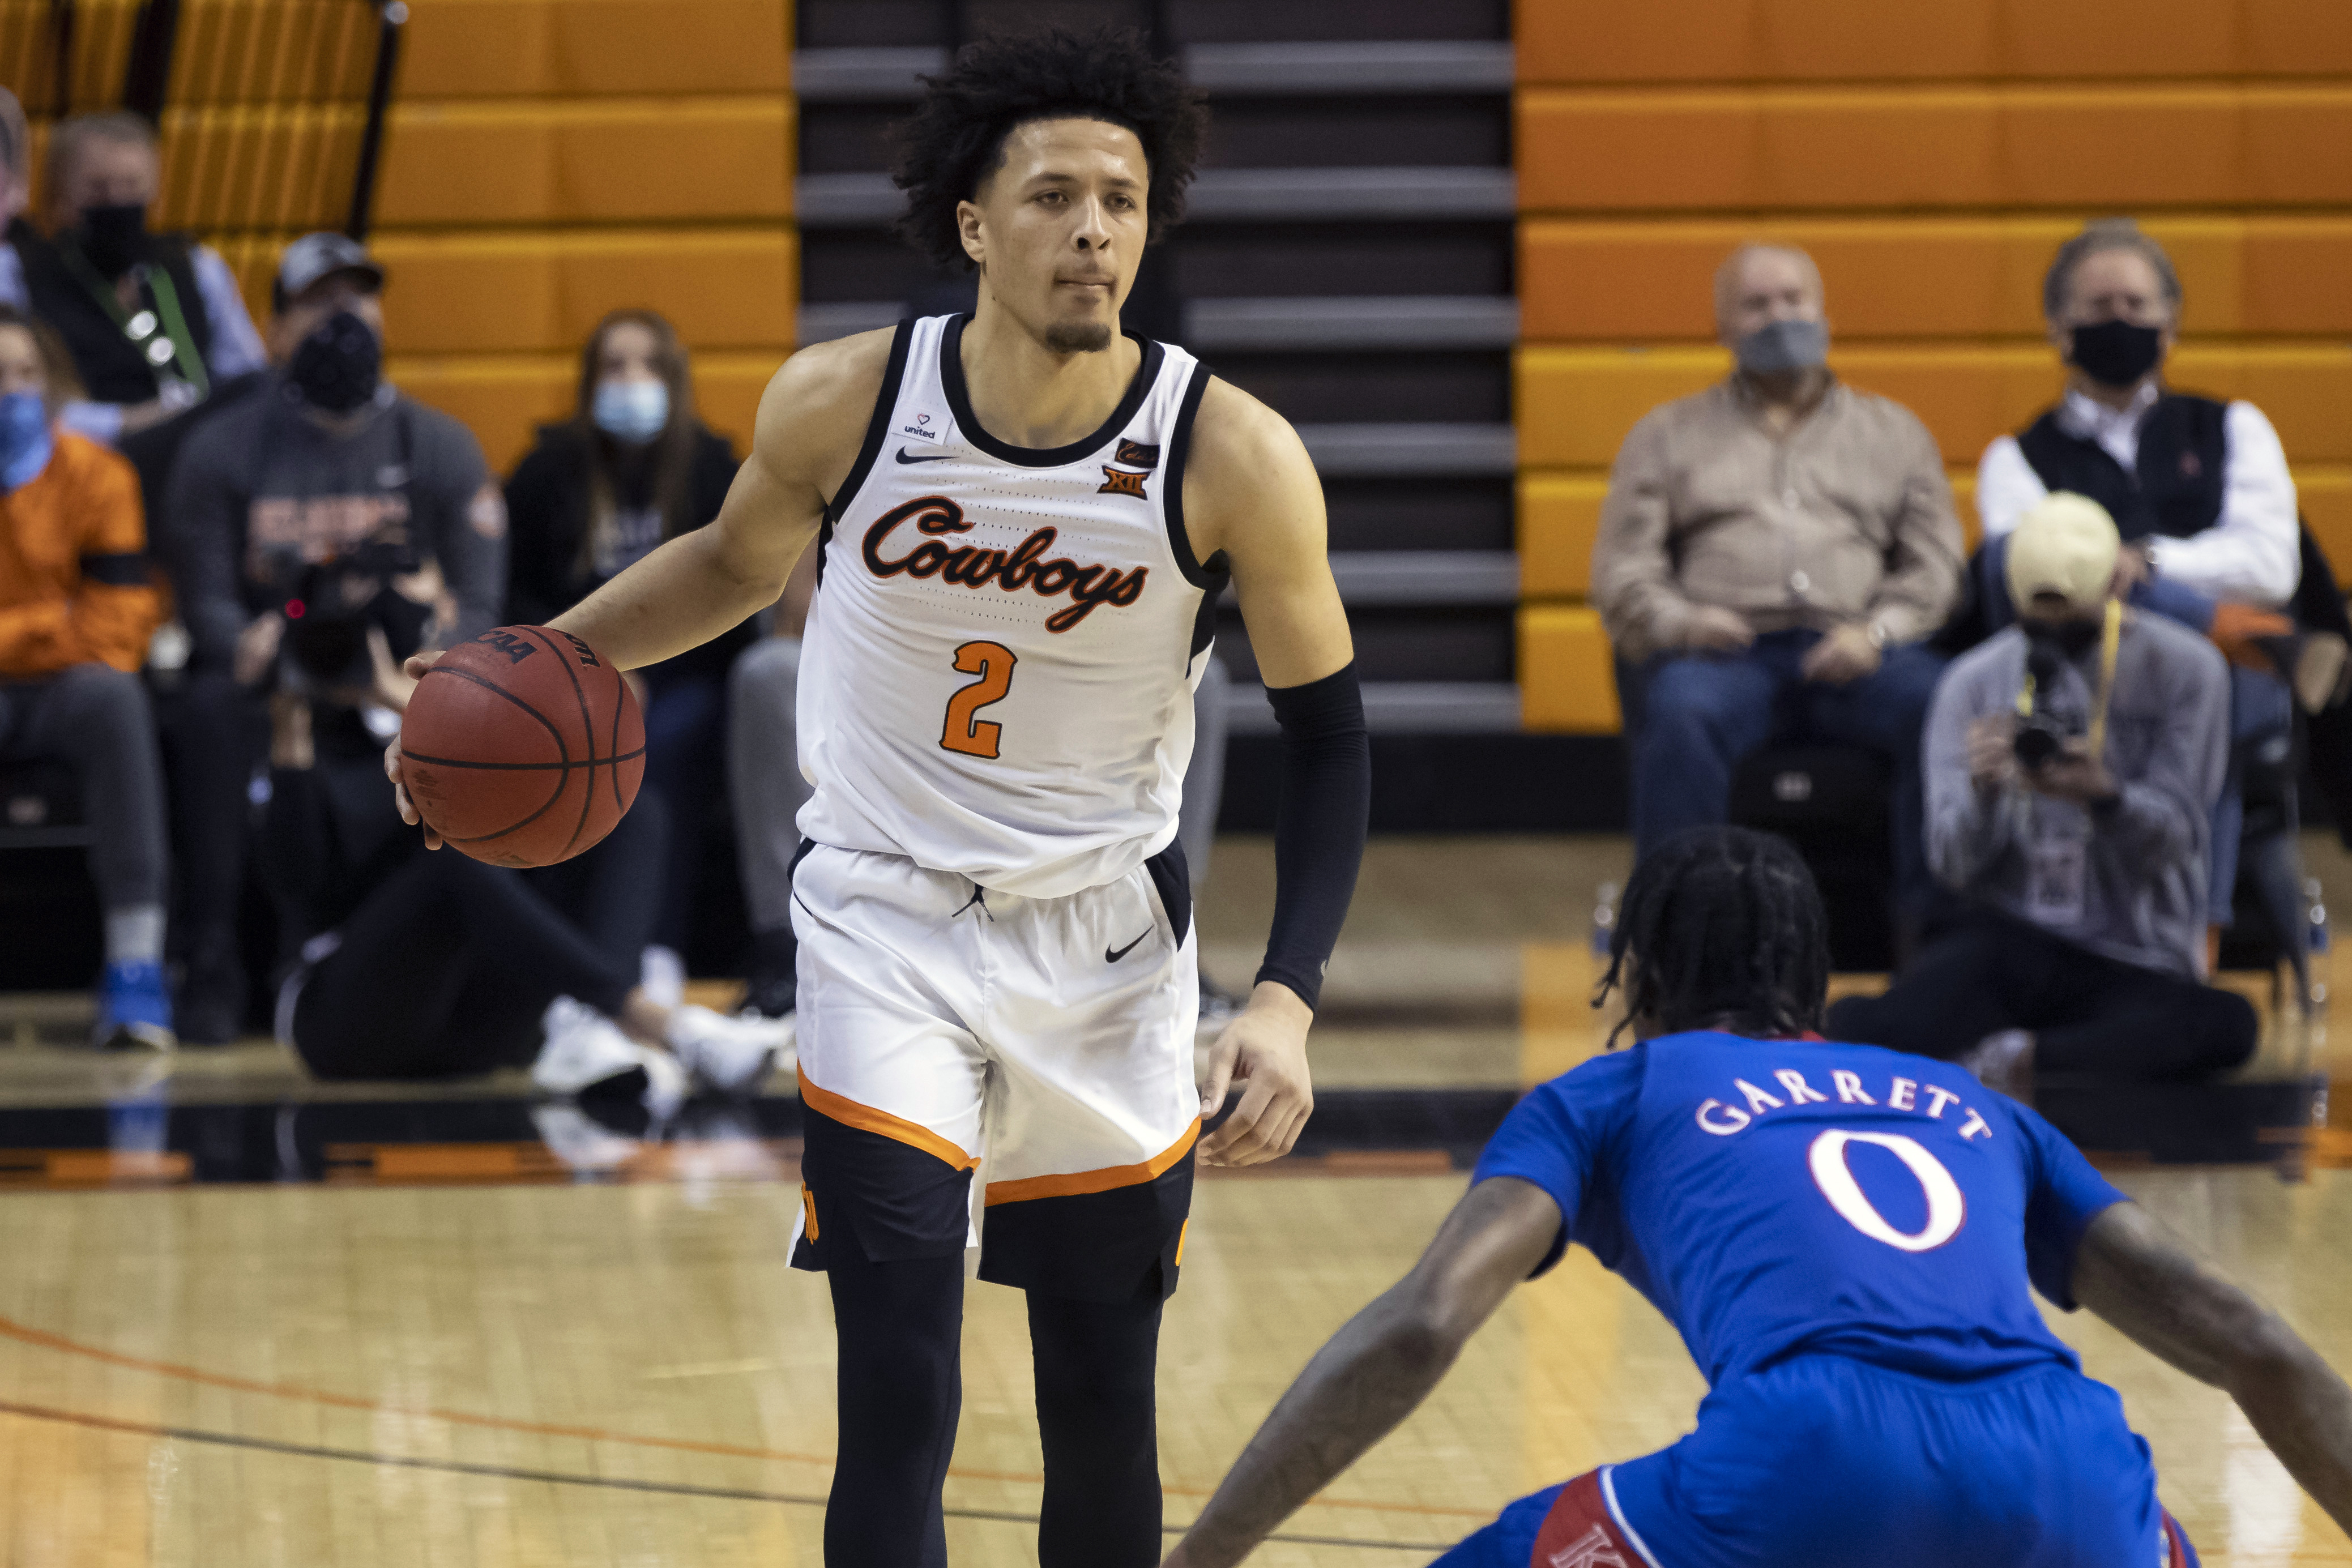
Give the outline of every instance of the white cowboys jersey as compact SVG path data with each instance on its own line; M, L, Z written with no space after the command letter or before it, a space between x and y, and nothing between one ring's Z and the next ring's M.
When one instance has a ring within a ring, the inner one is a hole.
M1006 894L1052 899L1119 880L1175 837L1183 772L1193 744L1192 702L1221 573L1194 562L1181 521L1181 486L1192 420L1209 375L1183 350L1147 340L1136 379L1102 428L1075 444L1046 450L1011 447L983 431L971 411L959 354L963 316L901 322L859 460L826 515L817 589L804 636L798 698L801 765L814 791L797 821L806 838L832 847L897 854Z

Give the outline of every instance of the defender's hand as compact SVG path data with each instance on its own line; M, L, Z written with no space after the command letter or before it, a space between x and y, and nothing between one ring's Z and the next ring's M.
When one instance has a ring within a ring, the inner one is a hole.
M1201 1094L1203 1120L1215 1116L1234 1082L1244 1083L1244 1092L1232 1116L1198 1145L1201 1162L1211 1166L1244 1166L1278 1158L1291 1150L1313 1109L1313 1094L1305 1046L1313 1011L1289 988L1269 981L1257 983L1245 1010L1223 1030L1210 1053L1207 1077Z
M424 841L427 850L438 850L445 841L431 827L423 825L421 817L404 787L401 768L402 753L400 738L396 736L384 751L384 768L394 789L396 806L404 821L411 826L423 826ZM403 664L401 674L411 683L417 682L441 655L439 650L413 655Z

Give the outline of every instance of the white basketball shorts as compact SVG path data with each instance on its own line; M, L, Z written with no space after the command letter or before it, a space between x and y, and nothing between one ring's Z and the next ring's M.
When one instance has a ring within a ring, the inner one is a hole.
M822 1270L841 1246L877 1262L976 1249L979 1278L1074 1299L1115 1301L1173 1291L1188 1210L1200 1107L1192 1064L1198 977L1187 874L1175 843L1118 881L1056 899L1031 899L984 890L963 876L922 869L906 857L804 844L792 878L798 957L797 1045L804 1132L803 1202L791 1250L793 1266Z

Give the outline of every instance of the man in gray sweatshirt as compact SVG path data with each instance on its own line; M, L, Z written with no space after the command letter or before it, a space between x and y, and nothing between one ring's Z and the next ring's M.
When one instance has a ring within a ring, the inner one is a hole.
M2110 516L2094 501L2061 491L2029 510L2013 534L2005 573L2021 620L1950 665L1935 693L1922 740L1928 859L1937 877L1969 898L1969 914L1927 946L1887 994L1843 1000L1828 1016L1831 1037L1964 1061L1990 1084L2017 1092L2037 1069L2135 1078L2196 1078L2239 1065L2255 1047L2256 1016L2242 997L2207 986L2208 830L2228 763L2229 688L2224 661L2210 643L2173 622L2130 610L2114 596L2119 536Z

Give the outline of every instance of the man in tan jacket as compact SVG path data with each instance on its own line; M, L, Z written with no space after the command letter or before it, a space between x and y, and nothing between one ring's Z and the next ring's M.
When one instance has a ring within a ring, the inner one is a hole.
M1738 362L1727 381L1652 411L1626 438L1613 470L1593 558L1593 598L1629 674L1637 851L1688 827L1724 821L1732 773L1743 756L1778 738L1849 742L1887 754L1895 768L1894 833L1898 891L1910 905L1929 888L1922 845L1918 767L1920 729L1942 663L1921 643L1948 616L1959 592L1962 543L1939 454L1924 424L1897 403L1842 385L1825 365L1828 338L1819 272L1802 250L1751 244L1733 252L1717 275L1717 333Z

